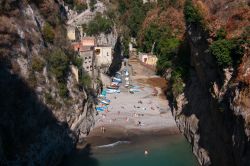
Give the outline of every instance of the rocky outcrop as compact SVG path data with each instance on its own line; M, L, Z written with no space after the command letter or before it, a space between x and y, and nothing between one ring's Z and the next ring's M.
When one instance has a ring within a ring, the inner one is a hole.
M0 9L0 39L0 92L0 165L57 165L62 157L73 150L78 142L82 141L82 138L87 135L94 123L95 109L94 110L95 98L95 93L86 89L80 89L77 82L69 71L66 85L69 92L67 98L64 98L59 95L60 87L56 78L49 73L48 65L45 61L44 50L52 50L58 48L67 51L67 41L56 33L64 29L63 19L59 18L60 12L58 4L53 1L38 1L26 3L26 1L6 1L7 7ZM54 26L55 38L52 44L47 42L42 30L46 22ZM32 64L34 57L37 57L45 63L40 72L33 69Z
M249 159L250 155L249 128L249 114L250 110L249 99L249 85L241 81L237 80L237 72L230 69L224 70L223 72L218 69L214 58L210 53L208 48L209 44L207 40L209 36L200 25L189 24L187 28L187 38L190 48L190 70L188 79L187 79L184 93L180 95L175 99L176 103L172 108L178 126L192 145L193 151L201 165L212 165L243 166L250 165ZM241 66L247 66L248 61L243 61L244 65Z

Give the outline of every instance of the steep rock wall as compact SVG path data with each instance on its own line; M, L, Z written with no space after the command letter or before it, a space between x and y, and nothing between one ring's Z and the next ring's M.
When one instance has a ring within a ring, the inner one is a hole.
M188 79L186 83L184 94L179 95L176 99L177 104L173 108L173 112L178 126L192 145L194 154L197 156L198 160L201 165L243 165L249 165L250 150L249 147L249 126L247 117L250 110L249 105L238 102L234 102L239 100L247 101L249 98L249 93L245 92L249 90L249 85L247 85L235 80L236 71L228 70L224 70L224 73L219 72L214 58L208 50L208 40L209 35L205 32L201 26L192 24L187 26L187 39L190 46L190 51L191 55L190 60L190 71Z
M84 90L79 90L75 79L70 72L66 82L69 95L67 99L62 98L59 94L58 84L55 78L48 74L48 69L46 64L42 72L33 71L32 66L32 58L36 56L44 59L42 51L47 48L52 49L56 47L55 44L47 44L42 33L42 28L46 21L54 20L52 16L57 15L59 8L58 4L53 1L38 1L42 4L33 4L35 3L26 4L22 1L6 1L10 7L0 12L0 39L1 37L0 46L0 115L0 165L56 165L64 155L70 153L75 147L76 143L80 142L84 136L86 136L94 124L95 108L94 110L95 97L94 93ZM44 11L53 12L45 18ZM57 22L63 27L63 23ZM62 43L67 44L67 40ZM32 71L35 75L30 75ZM58 43L63 41L57 40Z

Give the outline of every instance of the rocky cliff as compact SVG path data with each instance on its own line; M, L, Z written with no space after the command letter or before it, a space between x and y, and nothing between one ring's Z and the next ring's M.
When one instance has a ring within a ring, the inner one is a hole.
M0 1L0 93L0 165L56 165L64 155L71 152L82 137L86 135L94 124L94 120L95 112L94 108L95 96L94 91L84 86L79 86L70 70L70 64L75 63L74 54L70 49L65 33L64 22L66 18L62 6L56 1L51 0L47 1L40 0L28 1L10 1Z
M189 50L186 55L190 55L188 65L188 75L184 82L184 91L173 99L172 111L178 126L187 139L192 145L193 151L201 165L232 165L243 166L250 165L250 154L249 115L250 111L249 98L250 94L249 73L250 58L249 51L249 43L242 46L244 51L243 56L240 60L241 64L236 67L223 68L223 71L218 65L217 60L210 51L209 46L216 30L215 23L217 26L217 30L223 26L228 33L227 39L231 38L243 33L243 29L249 24L248 16L244 14L249 12L249 5L243 1L212 1L192 1L197 8L204 9L200 11L205 21L201 23L193 22L186 22L186 33L185 37ZM249 36L243 39L244 41L249 40ZM237 24L246 26L235 26ZM245 12L242 13L243 8ZM210 27L213 27L212 31Z

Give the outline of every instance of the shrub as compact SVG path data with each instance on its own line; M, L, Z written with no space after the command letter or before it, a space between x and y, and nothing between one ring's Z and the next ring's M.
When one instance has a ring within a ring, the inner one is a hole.
M29 85L31 86L29 87L35 88L37 84L37 80L34 72L31 71L29 74L29 76L27 80Z
M76 11L80 13L81 12L87 9L88 8L87 4L83 3L79 4L76 4L74 7Z
M69 59L61 49L54 49L51 54L47 56L48 66L50 72L56 77L59 82L62 82L66 80L67 75L69 67Z
M55 37L55 35L53 29L51 25L47 23L46 22L42 30L42 33L46 42L53 43L53 41Z
M101 14L97 14L93 20L89 22L88 27L87 25L87 29L86 31L88 35L96 35L102 32L107 33L109 33L112 29L113 24L111 20L102 16Z
M31 65L33 70L39 72L41 72L43 69L45 65L45 62L41 59L40 58L35 56L35 57L32 58L32 60Z
M220 28L216 33L216 39L218 40L225 39L225 38L227 34L228 33L224 30L226 29Z
M217 62L220 68L224 68L227 67L232 66L232 61L231 52L233 48L233 43L231 41L224 39L220 40L218 40L214 42L210 45L210 49L211 53L215 56Z
M172 87L173 96L176 98L179 95L184 92L184 83L182 77L182 69L179 68L179 69L174 70L171 75Z
M79 82L80 86L81 86L87 89L91 88L91 82L92 84L91 78L87 73L83 73L80 75Z
M168 68L172 67L172 59L177 55L177 51L180 44L180 41L178 39L174 38L167 39L163 38L162 38L157 46L156 51L157 55L158 53L157 69L157 73L161 75L165 74L165 70Z
M72 61L72 64L78 67L78 69L82 68L83 61L82 58L78 57L79 56L75 56Z
M52 105L56 105L56 103L55 99L53 99L52 95L49 93L45 93L45 102Z
M97 0L90 0L90 5L89 3L90 7L90 10L93 11L95 10L95 5L97 2Z
M58 86L59 90L59 95L64 98L68 97L68 91L66 83L59 82L59 88Z

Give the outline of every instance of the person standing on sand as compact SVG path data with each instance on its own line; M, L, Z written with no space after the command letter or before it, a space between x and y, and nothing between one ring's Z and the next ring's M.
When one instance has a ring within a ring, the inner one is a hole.
M104 126L101 126L101 132L104 133L105 133L105 129Z

